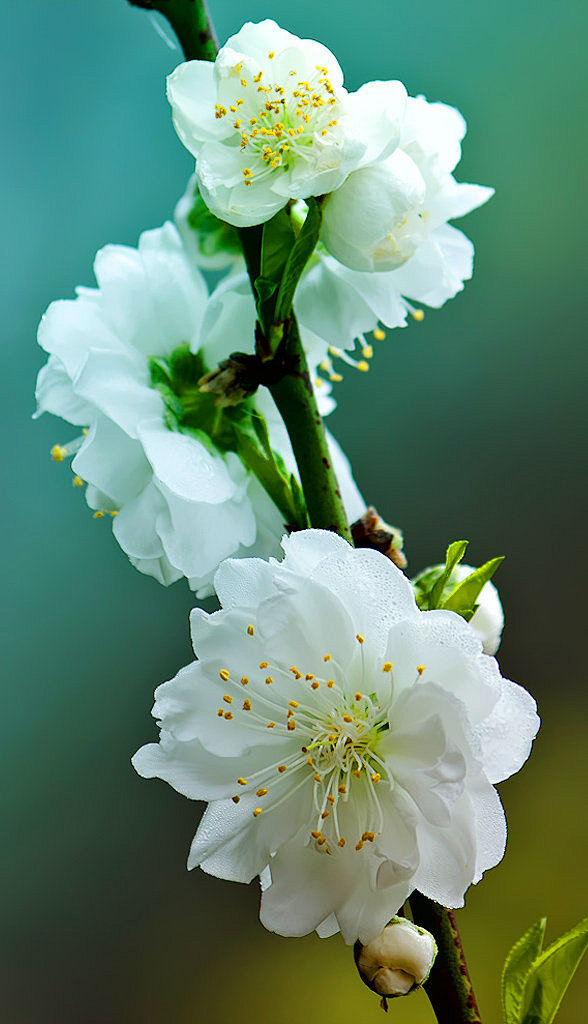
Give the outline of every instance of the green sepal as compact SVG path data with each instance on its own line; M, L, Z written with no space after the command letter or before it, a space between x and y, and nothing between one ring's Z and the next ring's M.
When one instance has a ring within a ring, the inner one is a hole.
M308 208L308 213L300 231L289 253L281 278L275 309L275 320L279 323L286 319L290 313L297 285L305 267L315 248L319 236L322 219L322 209L315 197L309 197L306 201Z
M507 956L503 970L501 981L502 1004L505 1024L520 1024L520 1009L526 981L532 966L542 949L547 919L543 918L529 929L514 945Z
M477 599L486 583L490 580L496 570L504 560L504 556L499 556L488 561L474 571L462 581L458 583L442 601L440 607L456 612L469 621L477 609Z
M430 588L422 594L423 603L421 606L430 610L439 608L444 596L445 589L455 568L462 560L469 542L464 540L454 542L447 547L445 565L432 573L433 577L430 582Z
M535 959L526 977L521 1004L519 1020L515 1024L552 1024L568 987L588 947L588 917L555 941Z

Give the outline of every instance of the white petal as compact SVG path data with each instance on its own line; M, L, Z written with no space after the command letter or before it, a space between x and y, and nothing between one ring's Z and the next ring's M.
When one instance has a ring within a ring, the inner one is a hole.
M77 394L88 402L92 402L105 416L109 418L131 437L137 437L142 420L154 417L161 418L163 405L161 396L149 386L147 378L147 368L140 366L131 354L115 354L98 350L90 350L84 365L74 383Z
M214 76L214 65L207 61L194 61L181 63L167 79L167 97L172 106L174 126L179 137L188 150L196 156L205 140L221 138L226 135L228 126L223 120L215 118L215 106L217 97Z
M59 358L51 355L47 364L39 372L36 386L37 416L44 412L48 412L65 419L70 423L80 426L86 426L91 423L96 413L92 404L80 398L76 393L69 375Z
M84 480L91 483L112 497L118 507L140 494L151 478L150 467L145 458L141 444L129 436L106 417L100 415L86 436L82 446L73 460L72 470Z
M407 98L406 89L399 81L373 81L365 84L356 92L349 95L346 104L346 113L351 123L349 130L361 139L366 148L359 167L384 159L391 154L398 145Z

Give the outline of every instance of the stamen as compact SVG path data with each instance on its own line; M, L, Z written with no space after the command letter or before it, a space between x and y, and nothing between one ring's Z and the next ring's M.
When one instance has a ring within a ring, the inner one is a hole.
M254 636L255 630L254 626L250 623L247 627L246 631L249 636Z
M225 682L227 682L228 681L230 676L230 672L226 669L220 669L219 674L220 678Z

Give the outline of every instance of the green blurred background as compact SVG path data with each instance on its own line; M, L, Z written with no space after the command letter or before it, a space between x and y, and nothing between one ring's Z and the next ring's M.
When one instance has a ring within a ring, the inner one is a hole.
M3 1024L187 1024L208 1018L220 1022L379 1021L381 1010L355 975L349 952L337 938L286 940L265 933L257 921L258 891L185 871L185 859L199 809L159 782L146 783L133 774L128 757L156 732L149 715L153 687L189 659L187 616L193 599L182 583L167 591L134 571L111 537L108 521L94 522L65 465L52 465L48 448L70 436L69 428L47 417L32 423L34 378L44 359L34 340L37 321L52 298L71 296L75 283L92 284L92 254L107 241L135 243L139 232L168 218L192 165L174 134L164 94L164 77L181 59L155 32L150 16L117 0L0 0L4 156L0 169L4 250L2 318L5 433L3 467L3 580L6 592L2 761L2 930L0 1020ZM333 3L211 0L221 41L245 20L272 16L297 34L318 37L338 55L351 89L368 79L399 77L410 90L458 105L471 125L459 177L496 186L496 199L462 224L477 246L477 274L450 305L378 344L371 378L348 371L331 425L350 455L365 495L403 529L412 571L439 559L448 541L469 536L473 562L506 552L499 582L509 621L500 656L503 672L526 684L538 697L545 724L525 771L501 788L511 828L506 860L471 891L459 918L485 1022L498 1021L498 976L508 946L538 917L548 913L551 938L586 914L585 583L587 482L580 461L585 448L586 358L581 264L585 253L584 195L587 151L581 93L588 17L583 3L528 0ZM583 1022L588 972L584 966L558 1016L560 1024ZM421 994L391 1006L389 1020L425 1024L434 1018Z

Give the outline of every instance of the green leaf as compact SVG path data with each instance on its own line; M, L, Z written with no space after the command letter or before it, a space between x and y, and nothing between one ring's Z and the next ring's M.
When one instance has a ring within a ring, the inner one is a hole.
M453 571L462 560L469 542L465 540L453 542L447 549L445 566L437 580L434 584L428 596L428 609L435 609L439 607L443 598L444 591Z
M552 1024L567 989L588 947L588 917L558 939L536 958L526 978L519 1019L515 1024Z
M261 276L270 280L279 285L285 265L295 240L292 224L286 206L263 225L261 251Z
M456 612L466 618L469 610L471 618L476 609L476 601L481 591L504 559L504 556L499 556L485 563L474 571L457 585L442 602L440 607Z
M276 322L282 322L290 313L297 285L304 269L315 248L319 235L322 219L322 207L315 198L309 197L306 201L308 208L308 213L298 236L289 253L282 275L278 295L276 300L275 317Z
M261 308L269 301L276 291L278 286L277 283L266 277L259 275L254 282L254 287L257 298L257 304L258 308Z
M502 1001L505 1024L520 1024L520 1007L527 977L534 961L541 952L547 919L543 918L527 931L517 942L510 951L506 959L501 980Z

